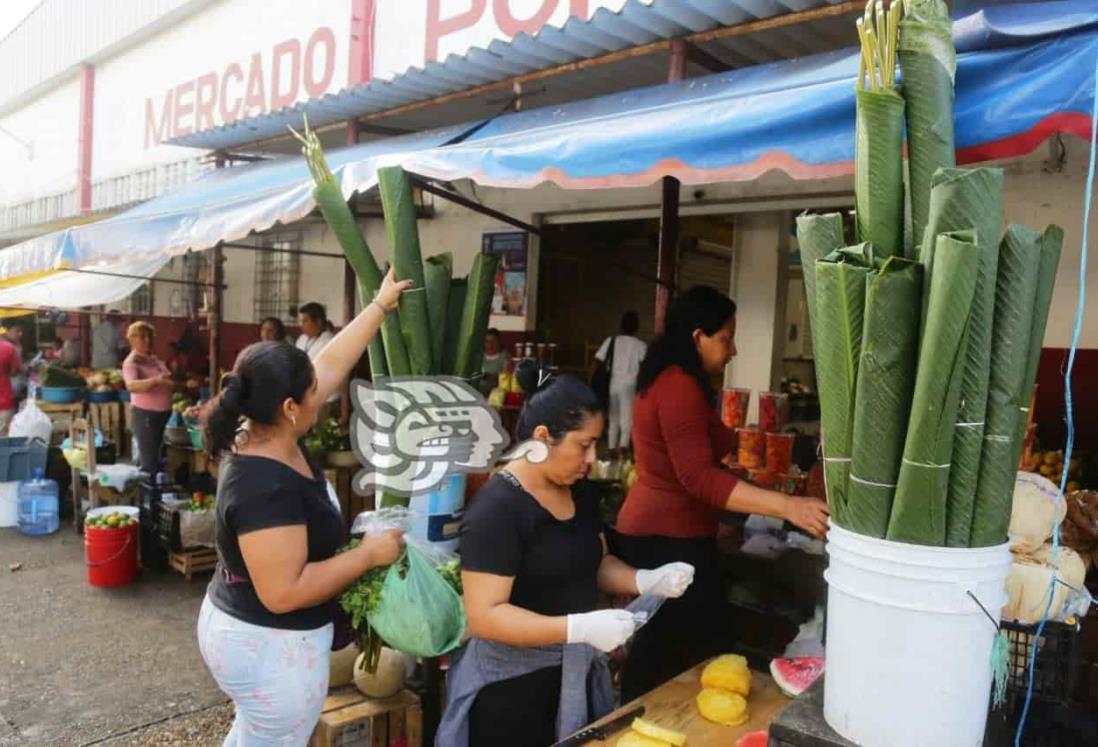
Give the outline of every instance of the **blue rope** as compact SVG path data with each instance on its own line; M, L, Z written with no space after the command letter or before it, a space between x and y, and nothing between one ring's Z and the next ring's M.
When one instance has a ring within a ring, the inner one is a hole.
M1075 433L1072 393L1072 374L1083 325L1086 302L1086 272L1088 256L1089 227L1094 190L1096 166L1096 151L1098 147L1098 58L1095 63L1094 98L1092 104L1092 125L1088 173L1084 196L1084 201L1081 250L1079 265L1079 287L1074 327L1064 377L1067 438L1064 454L1064 468L1061 475L1060 496L1063 501L1069 474L1068 468L1074 447ZM1038 646L1048 620L1054 596L1058 571L1054 570L1049 584L1048 599L1031 648L1026 698L1015 738L1015 747L1022 747L1022 739L1033 696ZM1059 568L1060 532L1058 525L1053 532L1052 567Z

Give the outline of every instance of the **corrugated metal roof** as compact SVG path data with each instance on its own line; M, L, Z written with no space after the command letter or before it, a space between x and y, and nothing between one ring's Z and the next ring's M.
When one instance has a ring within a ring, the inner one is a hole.
M549 68L596 57L630 47L825 6L841 5L844 0L628 0L618 13L599 8L587 22L573 17L561 27L546 27L533 36L521 34L509 41L495 40L487 46L408 70L388 81L375 80L281 110L175 139L171 144L217 149L230 148L284 136L288 124L299 125L305 113L312 125L318 127ZM794 28L774 28L711 41L699 46L731 68L822 52L857 43L850 15L822 18ZM531 105L541 106L655 84L667 80L667 59L656 54L631 58L623 63L594 66L529 85L547 90L531 94ZM500 107L501 90L385 120L386 126L418 129L482 117Z
M214 0L146 0L123 2L116 0L43 0L19 25L0 41L0 111L6 110L71 72L73 67L152 27L172 23L210 4Z

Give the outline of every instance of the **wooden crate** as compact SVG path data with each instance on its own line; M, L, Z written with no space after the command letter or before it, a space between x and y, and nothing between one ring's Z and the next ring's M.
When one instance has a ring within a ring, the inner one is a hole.
M422 715L419 698L406 690L388 699L369 699L352 686L332 690L325 703L321 718L310 741L311 747L391 747L402 744L408 747L422 747Z
M193 573L213 570L217 562L217 555L214 549L203 549L189 550L171 554L169 560L171 567L181 573L188 581L192 580Z

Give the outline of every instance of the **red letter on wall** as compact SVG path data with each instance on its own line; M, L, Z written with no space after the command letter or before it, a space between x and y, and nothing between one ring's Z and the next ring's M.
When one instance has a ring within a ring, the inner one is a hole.
M291 105L297 100L300 85L301 71L301 42L296 39L290 39L275 45L272 52L271 95L270 111L275 111ZM284 73L289 73L289 82L284 91ZM284 62L288 64L288 71L284 67Z
M174 89L170 89L165 93L158 124L153 99L147 98L145 104L145 148L148 149L156 146L169 137L172 118Z
M521 20L516 18L512 13L510 7L510 0L493 0L493 12L496 23L505 36L512 37L522 32L533 35L550 19L558 4L558 0L542 0L542 5L531 17Z
M214 113L217 101L218 78L216 74L211 72L200 76L196 82L196 106L195 131L203 131L214 127Z
M193 130L193 120L186 119L194 113L195 105L193 100L195 85L194 81L189 81L175 86L174 98L173 137L179 137L191 134Z
M336 43L334 32L328 27L320 27L310 36L305 50L304 71L304 85L309 98L314 99L318 98L327 92L334 76L335 47ZM319 74L317 68L318 62L316 58L319 51L322 58L319 62L320 67Z
M230 96L227 91L227 85L232 78L239 83L243 81L243 72L241 66L235 62L227 67L222 76L219 92L219 110L223 124L230 124L238 119L241 113L242 105L242 98L238 94L235 98L235 103L229 109Z
M244 103L245 116L250 116L267 111L267 106L266 88L262 63L262 58L259 52L254 52L251 57L249 73L246 88Z
M459 30L473 26L483 15L487 6L487 0L471 0L471 5L469 10L446 19L441 18L440 0L427 0L426 39L425 58L427 62L437 61L439 41L442 37Z

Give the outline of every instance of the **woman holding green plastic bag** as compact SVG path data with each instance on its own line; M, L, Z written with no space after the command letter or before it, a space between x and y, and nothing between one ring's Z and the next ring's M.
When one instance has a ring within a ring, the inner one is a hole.
M597 608L599 594L680 597L693 580L693 568L683 562L640 572L607 552L596 493L586 479L605 420L596 394L584 383L570 376L546 378L532 361L523 361L516 374L528 397L516 427L516 440L533 449L491 478L475 497L465 515L461 546L465 605L472 639L452 656L448 679L448 704L435 740L440 747L544 746L552 744L613 709L613 699L605 654L628 641L636 628L631 611Z

